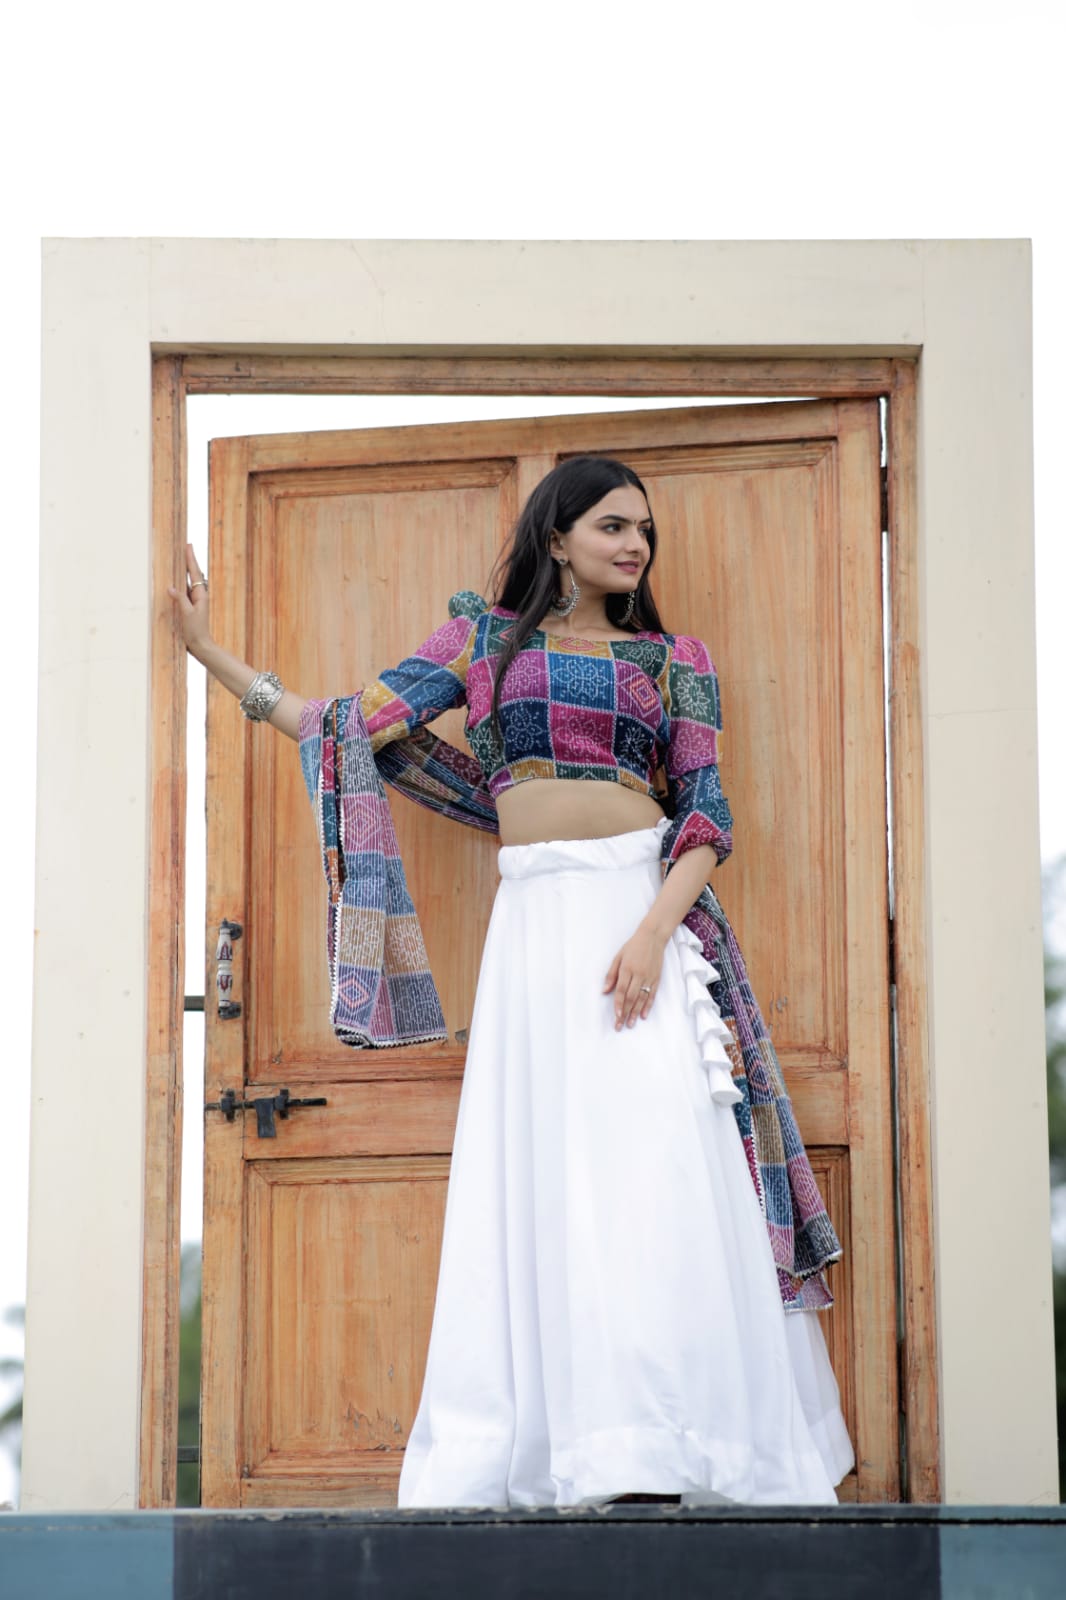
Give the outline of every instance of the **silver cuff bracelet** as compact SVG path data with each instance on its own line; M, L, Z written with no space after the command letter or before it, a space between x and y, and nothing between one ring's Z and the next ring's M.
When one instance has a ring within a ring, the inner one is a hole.
M267 720L284 693L284 687L276 674L271 671L257 673L251 684L239 702L241 711L247 719L254 721Z

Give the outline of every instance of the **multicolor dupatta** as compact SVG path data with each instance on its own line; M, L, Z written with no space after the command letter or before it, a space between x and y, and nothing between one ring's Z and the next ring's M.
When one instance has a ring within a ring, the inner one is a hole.
M384 786L385 782L417 803L465 824L498 833L496 810L478 761L423 727L373 752L358 695L306 702L300 721L300 756L304 778L315 810L327 887L327 955L331 994L330 1023L342 1043L359 1049L447 1039L447 1031L418 919L407 885ZM809 1163L774 1048L750 984L742 954L722 905L708 883L683 920L699 939L705 957L721 974L708 988L734 1040L728 1048L741 1098L733 1107L768 1234L785 1311L825 1309L834 1303L824 1268L843 1254Z

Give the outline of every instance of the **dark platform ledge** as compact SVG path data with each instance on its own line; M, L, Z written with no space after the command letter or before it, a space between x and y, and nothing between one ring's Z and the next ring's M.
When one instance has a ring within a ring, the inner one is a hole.
M235 1512L189 1511L110 1514L0 1514L0 1596L8 1600L276 1600L327 1600L334 1595L356 1600L515 1600L547 1596L554 1600L642 1600L695 1595L735 1600L860 1600L899 1595L913 1600L1060 1600L1066 1592L1066 1508L842 1505L824 1508L754 1507L699 1508L630 1504L593 1509L484 1510L478 1509Z

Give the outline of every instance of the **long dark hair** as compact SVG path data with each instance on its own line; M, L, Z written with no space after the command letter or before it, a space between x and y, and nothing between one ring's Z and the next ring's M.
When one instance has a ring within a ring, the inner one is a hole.
M517 613L512 631L497 659L490 722L495 739L500 742L499 708L501 689L506 671L557 595L556 566L548 545L553 528L563 533L613 489L625 485L635 486L649 499L644 484L631 466L608 456L582 454L560 462L543 477L529 495L493 568L495 595L490 602ZM615 626L632 631L664 631L649 582L657 547L657 533L649 500L649 557L636 590L632 618L624 625L619 618L628 601L628 593L606 596L607 617Z

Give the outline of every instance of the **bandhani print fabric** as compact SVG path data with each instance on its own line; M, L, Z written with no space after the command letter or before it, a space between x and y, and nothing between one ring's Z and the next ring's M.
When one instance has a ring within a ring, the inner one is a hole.
M717 761L722 712L715 667L702 640L648 631L612 641L560 640L535 628L510 665L501 690L500 719L502 743L493 736L490 713L498 658L514 626L515 614L470 591L459 591L449 601L449 619L396 667L387 669L361 691L362 709L374 753L451 708L467 705L465 732L491 799L518 783L534 778L613 781L662 800L672 819L660 849L667 865L698 844L712 844L719 865L732 850L732 816L720 785ZM667 788L664 795L654 782L661 768Z
M502 751L488 731L494 664L514 615L463 590L450 601L450 619L415 652L354 695L307 701L300 721L300 755L305 782L314 805L327 887L327 954L331 993L331 1023L340 1041L356 1049L444 1039L448 1035L418 920L409 894L384 785L456 821L497 833L496 795L534 775L610 778L656 795L671 820L661 847L666 870L688 849L709 842L723 861L732 848L732 818L717 776L721 708L714 666L702 641L681 636L634 634L632 641L559 641L537 630L511 663L501 696ZM720 975L708 988L734 1040L728 1051L741 1098L733 1107L769 1237L785 1310L824 1309L833 1303L824 1268L843 1255L803 1145L777 1057L726 912L708 883L683 919ZM472 757L434 734L424 725L445 710L465 702ZM651 785L660 762L667 782L666 794Z

